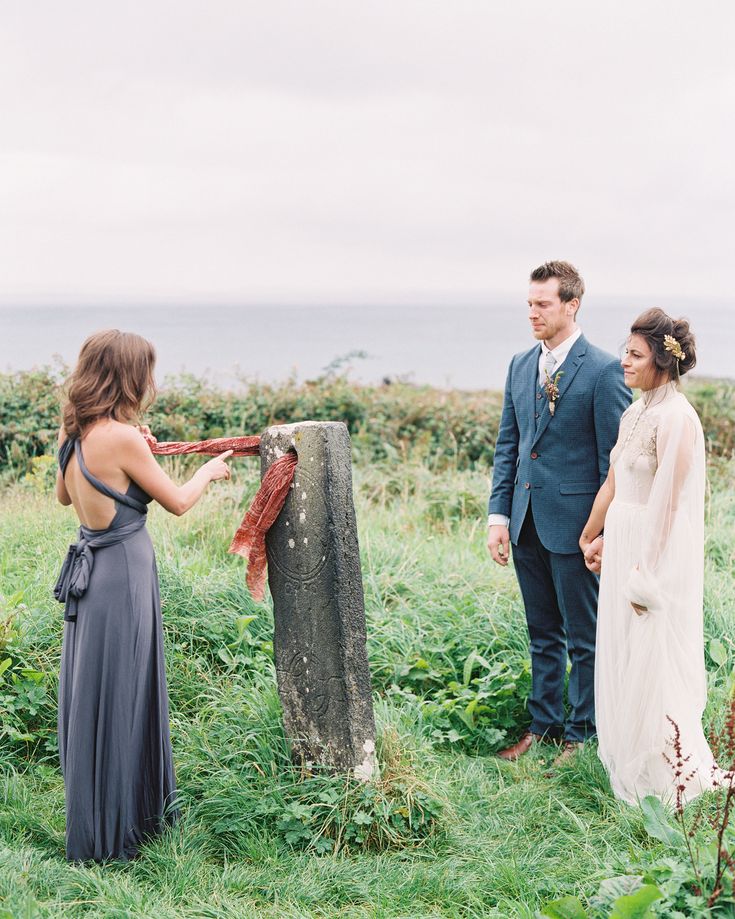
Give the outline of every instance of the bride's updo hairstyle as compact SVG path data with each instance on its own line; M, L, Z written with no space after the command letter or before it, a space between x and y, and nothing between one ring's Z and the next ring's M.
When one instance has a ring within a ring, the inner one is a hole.
M100 419L108 418L123 422L134 420L143 409L152 402L156 392L154 380L155 350L151 343L139 335L115 330L106 330L91 335L83 344L75 367L65 386L65 399L62 410L63 426L68 437L81 436L87 427Z
M629 333L639 335L646 340L652 352L653 366L656 372L664 374L671 380L675 380L689 371L696 365L696 345L695 338L686 319L674 320L660 308L652 308L641 314L634 322ZM678 360L672 351L665 349L665 336L670 336L676 340L685 356Z

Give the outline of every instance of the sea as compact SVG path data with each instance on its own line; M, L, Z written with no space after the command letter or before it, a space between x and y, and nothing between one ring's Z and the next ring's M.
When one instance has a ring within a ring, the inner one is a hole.
M486 303L431 305L213 305L209 304L84 306L66 305L0 306L0 373L63 362L72 366L84 337L97 330L115 328L136 332L153 341L157 350L157 381L163 386L167 377L187 373L206 378L215 385L231 389L246 381L307 381L327 372L345 372L356 381L374 383L399 380L445 388L470 390L502 388L510 357L533 344L524 299L496 297ZM678 300L663 305L671 315L688 317L697 338L697 377L735 377L735 302ZM632 320L644 309L657 303L631 298L585 299L578 318L586 337L612 354L619 354Z

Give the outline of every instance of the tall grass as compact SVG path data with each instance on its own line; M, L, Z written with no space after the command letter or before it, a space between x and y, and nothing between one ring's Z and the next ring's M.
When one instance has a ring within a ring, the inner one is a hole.
M34 715L23 700L18 716L32 739L0 738L0 902L11 916L164 917L532 917L545 900L571 892L589 898L602 878L624 870L632 855L665 852L646 832L640 811L615 802L592 746L570 766L546 778L552 749L540 748L513 766L491 756L499 744L523 729L527 640L521 601L512 571L490 565L485 545L486 476L469 470L434 474L419 464L395 463L355 468L355 485L382 776L370 793L343 778L294 770L282 730L272 662L272 612L268 603L254 604L245 588L243 562L225 549L258 477L254 461L242 460L231 482L211 489L196 508L179 520L153 507L150 522L161 578L174 754L185 816L173 831L146 846L142 858L127 866L74 866L64 862L63 790L54 743L55 699L62 621L50 588L75 525L71 511L56 506L44 486L45 472L5 490L0 503L0 657L11 654L15 670L43 674ZM710 716L717 716L729 689L735 656L733 645L735 510L732 462L712 465L707 534L706 639L723 643L725 655L710 656ZM488 710L465 720L467 701L480 695ZM14 631L3 651L3 621Z

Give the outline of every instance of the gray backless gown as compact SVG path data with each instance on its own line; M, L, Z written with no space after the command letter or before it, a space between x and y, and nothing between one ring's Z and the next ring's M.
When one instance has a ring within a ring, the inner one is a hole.
M80 526L78 542L70 546L54 594L66 606L60 677L58 721L59 749L66 796L66 858L72 860L134 859L142 842L175 821L175 786L170 739L159 588L153 547L145 525L149 497L133 482L124 495L101 482L86 469L79 440L71 437L62 444L58 458L63 476L73 450L82 473L94 488L115 500L116 513L109 527L99 531Z

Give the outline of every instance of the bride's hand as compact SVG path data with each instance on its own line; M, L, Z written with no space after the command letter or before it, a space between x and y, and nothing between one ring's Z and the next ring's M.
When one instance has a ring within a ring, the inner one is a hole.
M582 550L584 554L585 566L591 571L599 574L601 570L602 557L604 542L602 535L598 537L591 541L582 545Z
M601 567L602 559L601 555L596 555L590 559L585 558L585 564L588 570L596 574L601 574Z

